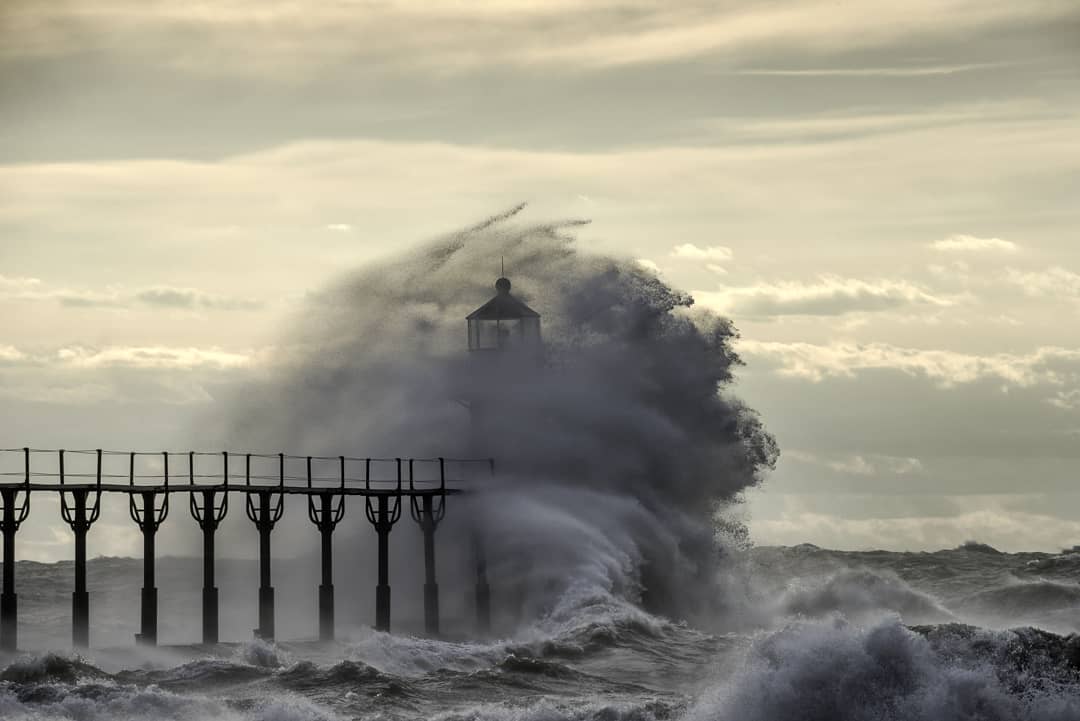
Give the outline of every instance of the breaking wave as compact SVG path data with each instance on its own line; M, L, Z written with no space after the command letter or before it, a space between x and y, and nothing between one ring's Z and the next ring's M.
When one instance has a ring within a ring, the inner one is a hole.
M955 616L930 595L914 589L894 574L882 573L861 569L840 571L820 583L794 588L786 593L779 603L782 614L818 617L839 613L850 619L860 619L885 613L897 613L907 622L917 623L938 622L954 620Z
M705 695L686 716L689 721L908 721L919 718L928 721L1075 721L1080 715L1080 648L1075 637L1068 639L1032 630L989 632L961 626L930 627L917 632L891 618L863 628L840 621L796 623L756 640L747 656L746 667Z
M1080 585L1043 580L1041 581L1027 582L981 591L971 595L961 601L962 606L974 611L989 612L1007 615L1020 613L1027 614L1080 608Z

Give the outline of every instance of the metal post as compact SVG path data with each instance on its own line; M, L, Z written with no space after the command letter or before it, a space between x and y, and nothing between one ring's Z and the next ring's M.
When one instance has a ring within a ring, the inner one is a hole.
M207 644L216 644L219 640L219 615L218 590L215 584L215 533L227 513L228 505L229 471L229 452L222 452L222 484L216 488L201 489L197 494L193 489L188 496L191 516L198 522L203 533L203 570L202 609L202 643ZM189 484L195 487L195 452L189 452ZM217 490L221 490L221 504L216 503ZM202 499L201 508L197 500L200 495Z
M257 526L259 535L260 586L259 591L259 626L256 632L257 637L266 640L273 640L275 636L274 589L271 583L271 553L270 534L272 529L270 496L270 492L261 492L258 494L260 506Z
M86 549L86 537L90 525L87 520L87 490L82 489L71 491L74 502L74 522L72 526L75 538L75 588L72 595L73 603L73 619L72 642L75 648L87 648L89 644L89 596L87 588Z
M157 524L150 521L141 525L144 544L143 568L144 574L143 587L141 591L141 630L136 639L139 644L156 645L157 637L157 590L155 582L155 541ZM155 515L155 493L145 492L142 494L143 506L143 519L153 519Z
M377 534L378 572L378 582L376 588L376 609L375 630L389 632L390 628L390 611L391 589L389 583L388 541L390 532L394 524L400 519L401 511L402 477L402 459L398 458L396 462L397 466L397 474L396 491L384 490L377 495L377 504L373 504L371 490L370 458L366 462L366 489L370 492L365 498L365 508L367 517L374 527Z
M65 450L58 450L59 479L62 517L72 530L75 538L75 588L72 595L72 645L77 648L85 648L89 646L89 595L87 589L86 548L86 536L91 526L98 518L100 514L102 459L102 452L99 448L96 452L96 479L93 504L88 507L89 488L81 488L65 489ZM67 501L70 494L74 507Z
M202 600L202 643L207 644L217 644L219 639L218 602L218 590L215 585L215 533L227 510L227 491L222 493L223 500L220 506L215 503L216 491L212 489L205 489L198 492L202 499L202 506L197 501L195 491L191 492L189 502L191 514L199 524L203 535L203 577Z
M390 529L390 524L385 521L389 516L388 504L389 498L383 495L378 497L378 517L379 521L376 525L378 540L378 583L376 589L376 630L387 632L390 630L390 609L391 591L388 574L389 567L388 560L388 541Z
M215 644L219 641L218 598L218 590L215 584L215 532L217 528L217 522L210 521L202 523L203 541L203 557L202 622L202 639L204 644ZM214 506L214 491L203 491L204 508L209 509L212 515Z
M2 490L3 506L3 515L2 526L4 547L3 552L3 584L0 596L0 647L5 651L15 651L17 647L17 597L15 591L14 571L15 555L14 551L15 539L15 490L6 488Z
M324 491L318 494L319 501L317 505L315 495L308 494L308 517L316 526L320 533L321 547L321 582L318 591L319 640L324 641L332 641L335 635L335 618L333 572L333 531L344 516L344 494L346 475L346 460L344 456L339 456L340 480L339 490L343 493L336 494L331 491ZM312 457L306 457L307 485L309 489L313 488ZM335 506L335 494L338 500Z
M439 609L438 586L436 580L434 535L436 524L433 507L433 497L427 494L422 500L423 504L421 528L423 535L425 570L424 599L425 625L426 633L430 635L439 635Z
M25 495L21 504L17 505L20 488L4 488L0 496L3 513L0 522L3 538L3 583L0 595L0 650L14 652L17 648L17 595L15 591L15 537L20 524L27 517L29 510L29 489L24 491ZM24 448L27 460L27 484L29 481L29 450Z
M439 634L439 593L436 576L434 535L438 524L445 518L446 483L445 460L439 457L439 488L419 492L416 485L414 470L414 459L409 461L409 482L411 515L420 526L423 538L425 578L424 587L424 604L425 630L428 635L435 636Z
M168 514L169 506L169 453L163 451L163 481L164 489L160 509L157 504L157 492L150 490L137 490L135 469L136 453L130 453L129 469L129 515L143 533L144 551L143 563L144 579L141 594L141 615L140 631L136 636L136 643L143 645L157 645L157 590L155 580L155 542L156 534ZM136 495L141 496L142 504L141 509L136 499Z
M270 535L276 522L282 517L285 480L285 455L279 452L279 482L276 492L270 488L263 488L253 493L251 483L251 454L246 454L245 461L246 515L255 525L259 533L259 547L260 581L258 607L259 626L254 631L255 637L270 641L275 639L275 627L274 590L271 584L271 552ZM258 504L255 503L254 498L258 498Z
M319 588L319 638L323 641L333 640L335 634L334 591L333 580L332 537L334 526L329 523L324 523L319 527L321 539L321 584ZM332 518L333 514L332 502L333 498L329 493L321 496L321 517L327 519Z

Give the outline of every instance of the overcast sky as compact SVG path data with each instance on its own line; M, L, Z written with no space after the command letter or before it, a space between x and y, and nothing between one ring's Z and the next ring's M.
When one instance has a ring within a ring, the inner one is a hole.
M975 539L1008 549L1055 549L1080 542L1080 7L1074 0L979 0L699 2L395 2L83 0L79 2L3 0L0 17L0 446L170 448L223 386L254 371L296 302L341 271L527 200L529 218L586 217L594 222L577 233L582 248L631 256L738 323L746 362L736 390L761 412L785 452L777 470L745 506L755 541L853 548L940 548ZM48 559L71 554L67 528L37 525L20 538L20 557ZM92 538L94 553L138 554L136 530L117 522Z

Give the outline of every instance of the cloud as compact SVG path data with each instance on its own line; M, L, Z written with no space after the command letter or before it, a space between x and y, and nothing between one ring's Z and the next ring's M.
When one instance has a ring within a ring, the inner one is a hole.
M658 274L661 270L658 264L651 260L646 258L637 258L636 261L638 265L651 271Z
M214 400L213 388L257 373L269 356L263 352L228 350L215 347L148 346L108 346L99 348L73 345L50 350L31 351L0 345L0 397L35 403L70 405L130 403L180 405L208 403Z
M991 252L1014 253L1018 250L1018 246L1013 242L996 238L982 238L974 236L961 234L955 234L931 243L930 247L936 251L943 252Z
M852 475L875 476L884 473L899 475L904 475L921 472L924 468L919 458L872 454L854 454L832 459L822 458L817 454L806 451L792 449L784 451L782 457L808 464L827 467L838 472Z
M1012 63L976 63L945 65L913 65L909 66L830 68L746 68L732 72L737 75L795 77L919 77L945 75L1000 68Z
M733 252L730 248L723 246L718 246L700 247L691 243L687 243L676 246L672 250L671 255L676 258L694 260L727 261L733 259Z
M332 223L324 226L326 230L334 232L352 232L352 227L350 224L342 223Z
M1020 287L1029 295L1040 297L1053 297L1071 299L1080 299L1080 275L1059 266L1055 266L1041 271L1023 271L1011 268L1006 270L1006 280L1010 283Z
M0 366L10 364L16 364L23 363L27 360L27 356L20 350L10 345L0 345Z
M244 368L252 365L252 355L226 351L216 348L183 348L160 346L110 347L99 349L73 346L59 349L54 356L57 363L67 368L92 369L121 367L143 369L160 369L191 370L200 368L223 369Z
M369 4L240 1L207 5L148 0L108 0L96 3L93 13L68 4L7 0L0 22L5 42L0 49L7 56L43 56L101 50L149 55L159 64L188 71L257 75L273 82L289 82L354 59L378 69L418 67L444 73L507 65L594 68L660 62L773 48L814 53L862 47L893 46L933 36L945 37L1024 22L1047 23L1073 14L1069 2L973 2L969 0L913 0L900 6L885 0L867 0L862 13L849 13L824 0L787 0L764 4L719 4L699 0L676 4L605 1L584 4L565 1L462 3L445 0L419 3L402 0ZM949 72L948 68L930 68L929 72Z
M37 278L29 277L11 277L0 275L0 295L5 295L32 292L40 286L41 280Z
M1065 410L1073 410L1080 409L1080 389L1073 389L1059 391L1051 398L1046 401L1055 407Z
M871 370L892 370L909 375L927 377L945 387L990 379L1018 387L1026 387L1041 383L1060 385L1067 381L1080 379L1080 349L1044 346L1026 354L1006 354L978 355L945 350L929 350L899 347L885 343L837 343L822 345L800 342L791 343L743 340L739 344L739 352L776 364L780 375L818 382L829 377L853 377L857 372Z
M839 472L856 475L871 476L879 475L882 471L898 475L904 475L922 471L922 465L919 459L907 457L875 456L854 455L844 459L828 462L828 467Z
M217 295L196 289L161 285L129 290L119 286L109 286L102 290L61 288L50 288L38 278L9 278L0 276L0 299L27 301L51 301L67 307L81 307L126 308L139 305L162 308L217 310L255 310L263 307L264 303L255 299Z
M179 288L164 286L158 286L135 292L132 298L149 306L194 309L199 308L213 310L255 310L261 308L265 304L257 300L216 295L189 288Z
M692 291L695 300L705 307L738 317L766 317L792 315L836 316L849 313L881 311L909 305L949 306L953 301L934 295L909 281L877 280L869 281L823 274L813 283L792 282L762 283L752 286L727 288L720 291Z

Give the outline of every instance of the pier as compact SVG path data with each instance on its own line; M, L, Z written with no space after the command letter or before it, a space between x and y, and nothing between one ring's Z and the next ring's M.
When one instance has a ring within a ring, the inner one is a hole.
M74 579L72 599L72 646L85 649L90 645L90 599L87 589L86 546L88 533L100 516L102 494L126 494L131 518L143 538L143 581L138 645L157 645L158 606L155 579L156 534L170 516L170 497L186 492L189 513L203 534L202 644L219 642L218 590L215 584L215 534L228 512L230 495L242 494L246 514L259 535L259 578L256 638L275 639L275 604L271 574L272 532L284 514L284 495L305 495L309 519L320 536L321 583L318 588L318 639L332 641L335 634L335 604L333 578L333 533L346 516L346 496L362 496L365 516L376 532L377 574L374 628L383 632L391 629L391 588L389 582L390 535L406 504L422 533L424 565L423 587L425 632L439 634L439 603L436 567L436 530L446 514L447 498L476 490L479 482L494 475L493 459L407 458L372 458L219 452L126 452L102 450L0 449L0 528L3 538L3 582L0 597L0 651L15 651L18 646L18 608L15 581L16 533L29 518L33 494L59 494L62 518L72 530L74 539ZM477 626L481 631L490 628L490 599L482 546L475 542Z

